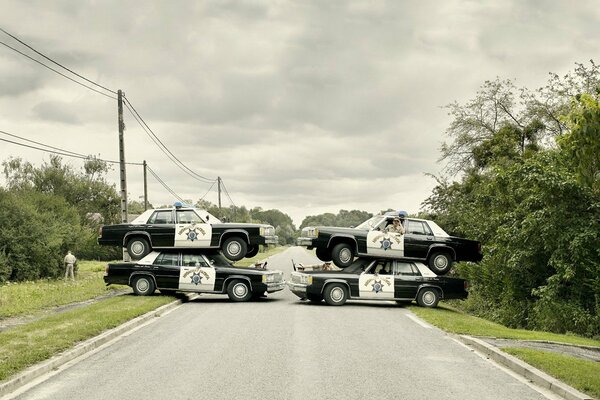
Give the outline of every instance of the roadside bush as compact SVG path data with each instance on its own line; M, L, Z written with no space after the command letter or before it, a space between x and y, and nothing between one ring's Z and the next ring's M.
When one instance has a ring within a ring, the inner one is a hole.
M63 271L62 261L66 251L73 248L77 242L80 231L79 217L75 208L67 204L62 197L27 190L11 192L0 189L0 240L4 256L0 260L0 264L4 264L4 274L0 274L0 283L8 280L17 281L38 279L44 277L59 277Z

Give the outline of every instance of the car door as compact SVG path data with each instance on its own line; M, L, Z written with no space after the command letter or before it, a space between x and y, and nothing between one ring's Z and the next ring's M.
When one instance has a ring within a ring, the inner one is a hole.
M416 297L418 285L420 284L420 278L421 276L418 270L412 263L399 261L394 261L393 271L394 273L395 298L400 299L413 299Z
M400 234L401 233L388 232L388 226L392 224L393 218L385 218L367 234L367 254L372 256L395 257L404 257L404 235Z
M211 225L207 223L193 210L176 210L175 243L175 247L196 248L205 248L210 246L212 231Z
M177 289L178 285L180 270L179 254L172 252L163 252L153 261L153 268L157 286L158 288L173 289Z
M362 299L394 299L394 276L392 273L392 260L383 260L374 263L364 272L359 277L359 297Z
M201 254L182 254L182 264L180 270L178 285L180 290L199 292L213 292L215 287L216 275L215 268L211 266Z
M156 210L150 217L147 224L147 231L151 237L153 247L174 247L175 227L173 214L173 210Z
M426 258L429 247L434 241L434 237L432 232L428 225L423 221L411 220L407 220L406 231L404 243L404 255L407 257L422 259Z

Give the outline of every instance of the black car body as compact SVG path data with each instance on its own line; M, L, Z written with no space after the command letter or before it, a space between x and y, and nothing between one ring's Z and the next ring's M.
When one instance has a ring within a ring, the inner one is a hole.
M282 271L274 271L258 268L236 267L231 264L217 250L187 250L183 252L171 250L166 250L161 252L152 252L137 262L131 262L109 263L106 268L104 278L106 284L119 284L131 286L137 295L150 295L157 289L165 293L171 293L176 291L206 293L228 294L232 301L243 301L269 293L282 290L285 284Z
M468 297L467 282L462 279L436 275L423 263L385 259L357 258L352 265L341 271L325 271L293 272L287 284L291 291L299 297L317 303L324 299L329 305L342 305L348 300L395 300L400 303L409 303L416 300L420 306L431 307L436 307L440 299L463 299Z
M253 257L258 253L260 245L278 244L273 226L262 224L234 223L223 223L218 219L207 212L193 207L184 207L177 202L174 208L156 209L146 211L130 223L103 226L99 232L98 243L102 245L120 246L125 247L133 260L139 260L154 249L188 248L221 249L226 257L233 261L239 260L245 257Z
M345 268L351 264L355 256L379 257L421 261L426 262L435 274L445 274L450 270L454 261L472 261L477 262L482 259L481 245L478 241L471 240L450 236L440 227L432 221L413 218L405 218L403 223L405 234L389 232L388 229L398 213L388 213L373 217L354 228L330 227L307 227L303 229L297 243L310 249L316 249L317 256L323 261L333 261L339 268Z

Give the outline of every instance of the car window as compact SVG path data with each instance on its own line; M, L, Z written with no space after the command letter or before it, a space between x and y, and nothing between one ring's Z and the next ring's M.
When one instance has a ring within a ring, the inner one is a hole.
M202 255L198 254L184 254L183 257L183 266L207 267L209 267L209 266Z
M156 211L150 218L148 222L150 224L171 224L173 223L172 218L172 213L169 209L164 211Z
M205 222L192 210L179 210L176 212L177 216L177 220L179 224L203 223Z
M178 263L178 254L174 253L161 253L156 259L153 265L170 266L176 266Z
M411 263L400 262L396 262L395 269L395 275L406 276L418 276L420 275L418 271L415 266Z
M369 270L368 269L367 273L371 274L390 275L392 272L392 262L390 261L377 261L377 262L373 264Z
M424 235L432 235L432 233L428 226L423 222L421 221L413 221L409 220L408 223L408 227L407 232L411 234Z

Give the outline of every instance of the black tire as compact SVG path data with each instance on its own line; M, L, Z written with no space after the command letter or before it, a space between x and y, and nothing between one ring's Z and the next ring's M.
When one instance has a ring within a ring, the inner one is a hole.
M307 294L307 300L314 304L318 304L322 302L323 298L322 296L318 295Z
M249 283L243 280L233 280L228 284L227 289L227 293L230 299L235 302L241 302L248 301L252 296L252 294Z
M334 264L340 268L345 268L351 265L354 259L354 251L351 245L346 243L341 243L334 246L331 254Z
M449 253L445 252L434 252L430 257L428 261L428 265L431 271L439 275L443 275L449 272L452 267L453 263L452 258Z
M324 248L317 248L316 251L316 255L318 259L325 262L329 262L333 260L332 259L331 253L328 249Z
M329 305L336 306L340 306L344 304L347 300L348 296L348 291L345 285L340 283L331 283L326 286L324 290L324 296L325 302Z
M440 300L440 294L438 290L434 288L425 288L420 290L417 296L417 302L420 306L424 307L433 308L437 307Z
M153 280L151 276L145 275L134 277L132 281L132 286L133 290L136 295L144 296L148 296L153 294L155 290L155 285Z
M139 260L146 256L151 250L151 248L146 238L140 237L134 237L129 239L127 243L127 250L129 255L132 260Z
M247 251L247 252L245 256L246 258L250 258L255 256L258 254L259 250L259 245L257 245L250 247Z
M227 239L223 242L221 249L223 253L229 260L234 261L238 261L242 259L246 256L247 252L247 245L244 239L238 236L234 236Z

